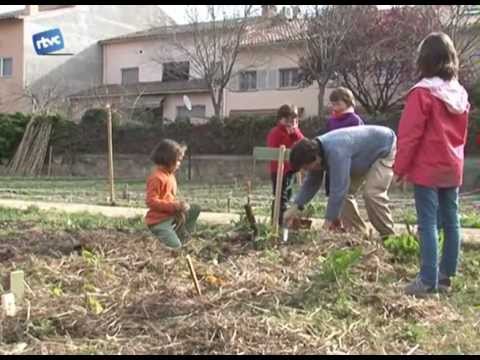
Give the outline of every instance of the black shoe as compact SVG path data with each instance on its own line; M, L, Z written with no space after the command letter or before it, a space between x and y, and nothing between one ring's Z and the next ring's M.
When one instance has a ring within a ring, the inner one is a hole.
M449 277L445 278L439 279L438 288L439 292L444 293L448 293L451 289L451 281Z

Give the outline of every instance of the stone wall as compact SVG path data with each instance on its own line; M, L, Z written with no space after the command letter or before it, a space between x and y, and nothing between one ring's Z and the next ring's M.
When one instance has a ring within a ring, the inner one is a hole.
M236 180L243 181L250 178L253 170L253 161L251 156L205 155L192 156L191 163L191 178L193 182L210 183L231 183ZM55 157L52 169L53 176L102 177L107 175L107 155L82 154L73 161L59 156ZM152 165L147 155L138 154L124 155L120 154L114 157L114 163L115 177L119 179L145 179L152 169ZM469 191L480 187L480 158L467 158L465 165L464 182L463 191ZM254 180L270 180L266 162L257 162ZM178 177L183 180L188 179L189 160L186 156L179 173ZM0 165L0 175L4 174L5 166Z
M198 155L200 156L192 156L190 168L191 179L196 182L219 183L223 182L230 183L236 179L240 181L251 177L253 169L253 161L251 156ZM86 155L84 154L77 157L73 162L69 159L59 157L55 157L52 169L54 176L102 177L106 175L107 171L107 157L104 155ZM120 154L114 157L114 165L115 177L127 179L144 179L150 172L152 168L152 164L147 156L139 154L125 155ZM266 162L261 162L256 164L256 178L265 180L269 179ZM178 176L183 179L188 179L189 169L189 159L185 157Z

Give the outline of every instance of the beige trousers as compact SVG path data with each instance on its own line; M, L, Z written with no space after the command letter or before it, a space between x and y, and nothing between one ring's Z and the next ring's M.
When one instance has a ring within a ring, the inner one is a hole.
M368 232L368 227L361 217L358 208L355 195L364 183L363 195L369 220L375 229L384 237L394 234L394 224L389 205L388 191L393 179L393 167L396 151L396 143L394 143L391 151L387 157L381 158L374 162L368 172L362 176L352 176L349 192L345 198L341 214L341 219L347 231L359 231L367 236Z

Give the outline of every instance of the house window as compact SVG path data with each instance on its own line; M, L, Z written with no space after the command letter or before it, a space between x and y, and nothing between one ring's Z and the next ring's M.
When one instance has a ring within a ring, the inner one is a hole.
M240 73L240 90L245 91L255 89L257 89L257 72L255 71L246 71L248 72L244 72Z
M0 56L0 77L12 77L13 73L13 59L11 58L1 58Z
M140 68L137 67L133 68L127 68L121 69L122 73L122 85L133 84L135 84L139 82L139 69Z
M475 16L480 15L480 5L467 5L467 8L466 15Z
M186 117L193 118L195 117L200 118L205 118L206 112L206 106L204 105L194 105L196 106L192 106L192 110L190 111L184 106L177 106L177 117L182 117L182 118Z
M299 84L301 79L300 78L300 73L298 68L292 68L290 69L281 69L279 70L280 74L280 86L281 88L292 87L297 87Z
M166 82L173 81L189 81L189 62L187 61L185 62L173 62L163 63L163 72L162 81Z

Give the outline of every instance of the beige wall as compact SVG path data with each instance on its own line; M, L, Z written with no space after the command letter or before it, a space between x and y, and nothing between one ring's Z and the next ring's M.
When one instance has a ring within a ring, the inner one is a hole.
M233 79L226 91L224 109L224 114L228 116L232 110L240 111L263 110L275 109L285 103L292 103L305 110L305 116L313 116L317 114L318 108L318 88L316 84L306 88L279 88L279 69L297 67L296 62L300 49L276 45L276 46L246 48L242 50L234 72L238 73L243 70L256 70L276 73L276 85L248 92L238 91ZM151 40L132 41L127 43L108 44L104 46L104 84L121 84L121 68L139 67L139 81L144 82L162 80L162 62L186 60L183 54L165 41L155 39ZM182 104L182 96L171 96L166 101L164 108L165 118L175 119L176 106ZM204 103L207 108L206 117L214 115L213 107L207 93L203 95L191 95L193 105ZM191 65L191 77L198 77ZM189 39L181 39L183 45L187 46ZM329 91L327 91L325 99L328 99Z
M24 47L23 34L24 33L22 20L14 19L5 19L0 21L0 57L9 57L13 58L13 76L10 78L6 78L0 77L0 112L8 112L13 111L17 102L16 99L20 97L22 94L24 79L24 58L23 51Z
M232 111L265 110L276 109L283 104L294 104L304 109L305 116L313 116L317 114L318 110L318 87L316 84L306 88L279 88L280 79L279 70L281 69L298 67L297 62L299 49L292 47L280 46L276 46L260 47L252 49L247 49L243 50L239 57L238 65L235 66L237 71L252 69L259 71L266 71L275 80L269 81L265 89L260 89L246 92L244 91L239 91L237 86L233 85L234 79L230 84L231 91L227 91L227 97L225 109L227 116ZM328 90L325 97L328 98L329 92ZM258 72L257 74L257 86L258 84Z
M177 106L184 106L183 101L183 95L170 95L166 97L164 104L164 117L174 121L177 115ZM214 111L212 103L210 99L209 94L205 93L206 94L188 94L188 95L193 106L198 105L206 105L206 117L210 117L214 115Z
M139 67L139 82L161 81L163 69L162 63L172 61L186 61L187 59L182 52L172 45L165 41L156 40L144 40L121 43L108 44L104 45L104 75L103 80L105 84L121 84L121 68ZM197 77L195 69L190 64L190 77ZM184 44L188 44L189 39L179 39Z

